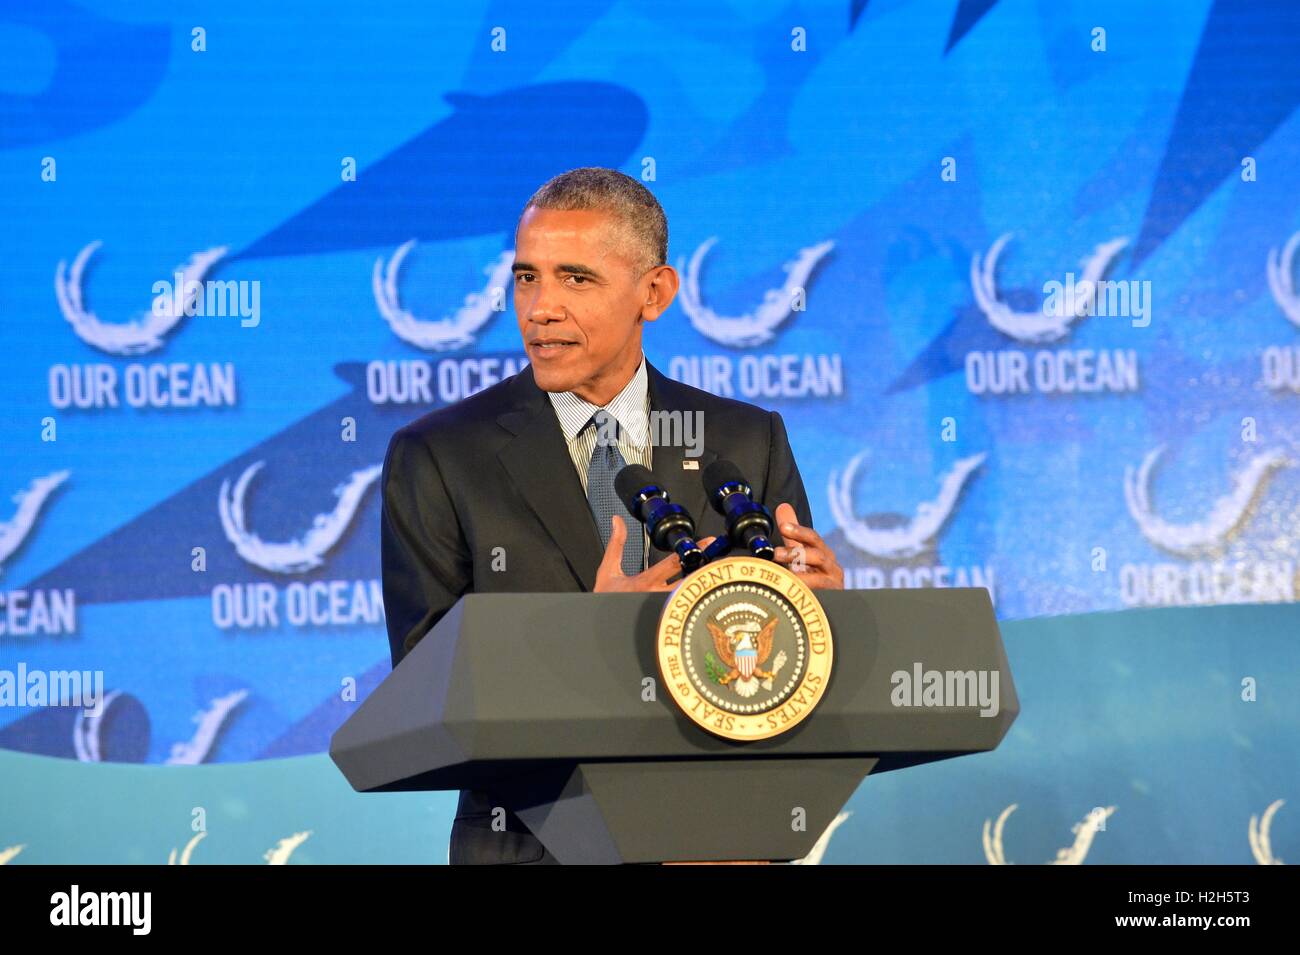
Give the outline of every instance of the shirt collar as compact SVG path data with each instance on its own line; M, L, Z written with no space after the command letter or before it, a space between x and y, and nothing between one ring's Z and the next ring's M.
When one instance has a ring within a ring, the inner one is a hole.
M603 408L618 421L630 444L638 446L648 443L648 378L644 353L637 370L625 387ZM547 392L567 441L573 441L601 407L567 392Z

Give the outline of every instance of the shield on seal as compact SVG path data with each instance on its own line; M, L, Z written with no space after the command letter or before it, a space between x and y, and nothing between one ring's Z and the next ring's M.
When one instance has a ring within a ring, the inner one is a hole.
M752 645L748 645L748 637L746 637L745 643L738 647L735 652L736 666L745 680L751 679L757 660L757 651Z

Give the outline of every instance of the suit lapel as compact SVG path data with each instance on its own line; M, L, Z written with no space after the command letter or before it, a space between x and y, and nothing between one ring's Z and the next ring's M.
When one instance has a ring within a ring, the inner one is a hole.
M516 388L519 399L515 408L499 416L498 423L516 436L498 452L498 457L519 492L556 544L583 589L589 591L593 589L602 551L592 514L557 419L544 391L537 387L530 366L519 373Z
M684 437L689 434L693 444L702 441L704 436L702 410L692 405L688 389L662 374L647 361L647 369L651 411L660 413L658 427L652 417L652 436L669 443L655 445L652 452L652 469L673 501L684 506L695 520L698 528L704 521L706 511L710 510L701 478L702 471L718 456L705 446L698 458L685 456ZM651 564L668 553L651 546ZM682 465L696 462L698 468L686 469ZM681 417L675 416L671 412L679 412Z

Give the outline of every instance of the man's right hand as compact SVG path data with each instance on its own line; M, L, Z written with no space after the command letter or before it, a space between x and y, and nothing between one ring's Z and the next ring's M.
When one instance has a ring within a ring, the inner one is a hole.
M621 565L624 545L627 535L626 525L620 515L613 515L611 535L602 560L597 571L594 592L670 591L676 586L676 582L668 583L682 572L680 560L676 554L669 555L635 576L628 576L623 573ZM710 537L698 542L701 548L706 547L714 538Z

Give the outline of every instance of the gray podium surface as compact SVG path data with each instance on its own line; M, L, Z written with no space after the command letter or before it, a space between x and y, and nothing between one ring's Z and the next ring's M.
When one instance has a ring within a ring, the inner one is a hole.
M654 643L666 594L473 594L464 596L334 734L329 754L356 791L483 789L520 817L562 863L801 858L868 774L996 748L1020 710L988 592L981 588L954 589L818 591L834 640L834 667L824 696L814 712L792 730L768 740L740 743L716 737L691 722L675 705L659 679ZM894 705L895 672L914 674L920 670L997 676L997 714L983 715L976 700L965 706Z

